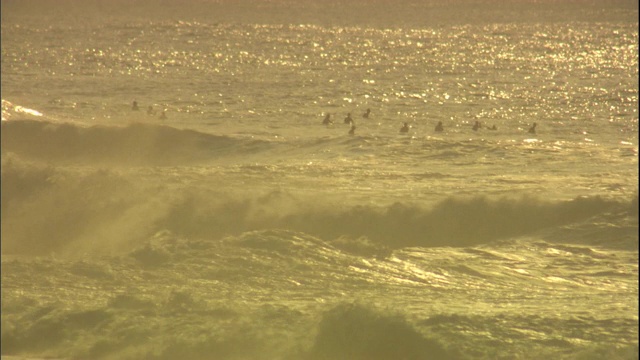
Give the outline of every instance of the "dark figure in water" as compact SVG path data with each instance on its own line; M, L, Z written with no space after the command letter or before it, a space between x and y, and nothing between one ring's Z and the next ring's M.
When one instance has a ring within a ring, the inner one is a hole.
M147 110L147 114L149 115L153 115L155 113L152 106L150 105Z
M480 129L481 125L479 121L476 121L473 127L471 128L475 131L478 131L476 130Z
M496 125L492 125L494 126L487 128L490 130L497 130L497 129Z
M330 114L328 113L327 113L322 123L324 125L328 125L326 126L333 124L333 122L330 118Z
M435 128L435 131L438 132L442 132L443 130L443 126L442 121L439 121Z
M367 109L365 113L361 116L364 118L369 118L370 112L371 112L370 109Z
M355 130L356 128L355 124L352 123L349 133L349 135L353 135L355 134Z
M132 110L136 110L135 111L139 110L139 109L137 101L134 100L132 106Z
M347 124L352 124L353 122L353 120L350 113L349 112L346 118L345 116L344 123Z
M537 123L534 122L532 126L529 128L528 133L535 134L536 134L536 129Z
M161 113L161 116L160 114L159 119L163 120L167 119L167 117L165 112L164 109Z
M407 133L409 130L409 126L407 122L404 122L402 128L400 130L401 133Z

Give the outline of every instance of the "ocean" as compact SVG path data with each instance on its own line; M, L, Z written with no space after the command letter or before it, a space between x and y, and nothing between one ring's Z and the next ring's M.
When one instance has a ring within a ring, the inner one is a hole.
M636 1L470 0L442 1L132 0L3 0L1 4L2 91L1 168L1 359L197 359L291 360L350 359L638 359L638 2Z

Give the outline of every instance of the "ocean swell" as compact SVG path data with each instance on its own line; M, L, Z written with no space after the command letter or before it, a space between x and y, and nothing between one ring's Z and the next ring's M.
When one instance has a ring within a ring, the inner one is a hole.
M83 127L69 123L53 123L45 121L17 120L2 122L2 153L10 152L35 160L68 164L78 163L82 164L141 165L163 166L170 165L187 165L217 158L222 155L236 155L253 151L254 148L260 146L256 140L238 140L227 137L208 134L186 129L177 129L173 127L140 123L132 123L126 126L99 126Z

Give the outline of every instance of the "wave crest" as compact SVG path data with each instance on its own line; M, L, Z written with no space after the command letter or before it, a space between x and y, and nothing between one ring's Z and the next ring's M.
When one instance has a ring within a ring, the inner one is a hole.
M134 123L124 127L114 126L99 126L83 127L68 123L52 123L44 121L23 120L2 122L2 151L15 153L21 156L42 161L69 163L102 163L118 165L183 165L195 163L214 158L219 155L236 154L250 151L256 145L254 140L248 141L208 134L186 129L178 129L168 126Z

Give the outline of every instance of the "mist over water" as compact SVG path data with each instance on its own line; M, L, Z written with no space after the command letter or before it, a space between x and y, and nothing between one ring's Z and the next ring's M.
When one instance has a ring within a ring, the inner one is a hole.
M1 136L2 358L127 359L638 359L638 7L636 2L544 1L239 1L10 1L2 1L2 123ZM356 134L343 120L350 114ZM321 124L328 113L334 124ZM445 131L434 131L440 121Z

